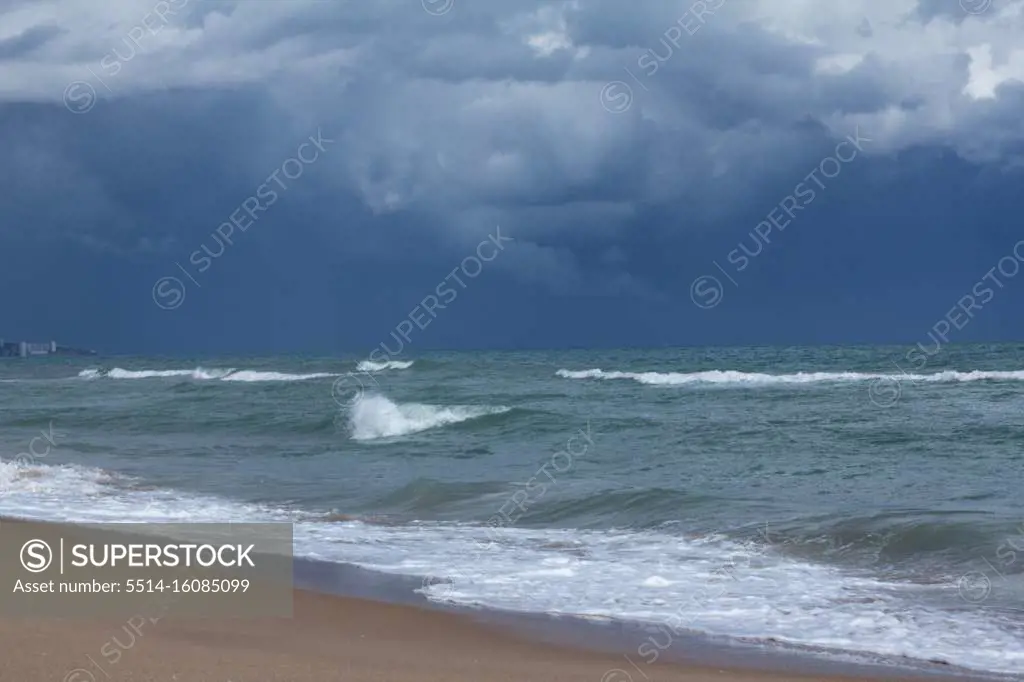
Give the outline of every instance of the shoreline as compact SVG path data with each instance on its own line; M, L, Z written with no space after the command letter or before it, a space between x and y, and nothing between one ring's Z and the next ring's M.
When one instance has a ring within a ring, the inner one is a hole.
M293 618L209 619L161 618L154 622L139 617L134 623L113 619L91 621L0 617L0 638L6 645L0 656L0 667L11 679L92 682L103 680L221 680L235 682L326 682L346 680L382 680L390 682L533 680L560 680L584 682L708 682L753 682L819 680L850 682L877 678L822 675L798 671L776 672L659 662L631 671L621 657L553 643L462 614L295 589ZM916 679L885 677L890 681Z
M640 682L666 664L688 668L725 670L746 674L787 674L829 679L946 681L1016 679L1013 675L966 669L951 665L914 659L900 659L841 651L832 652L769 641L744 640L728 636L714 636L695 631L675 632L666 626L630 620L559 615L469 606L431 601L414 591L422 586L426 578L384 573L354 565L296 558L294 575L297 589L344 599L356 598L369 602L407 607L422 611L453 615L527 641L544 642L568 649L614 659L620 667L631 671L634 682Z
M432 603L416 591L426 579L378 572L352 565L297 558L292 560L293 617L201 618L172 614L157 618L49 618L0 615L0 640L8 644L0 653L0 669L18 680L61 680L65 682L97 682L101 680L227 680L234 682L375 679L392 681L534 679L579 680L583 682L651 682L655 680L746 682L781 680L887 681L1011 679L942 665L848 662L783 647L686 632L675 633L664 643L668 628L612 619L597 620ZM38 523L27 519L2 517L0 523ZM651 647L639 648L660 638L656 657Z

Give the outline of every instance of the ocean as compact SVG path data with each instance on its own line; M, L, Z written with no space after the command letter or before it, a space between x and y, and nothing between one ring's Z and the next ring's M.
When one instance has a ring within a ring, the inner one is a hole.
M83 522L292 521L296 556L416 577L426 598L447 604L642 623L668 623L695 633L855 661L939 661L976 671L1024 673L1024 345L953 345L929 354L913 347L734 348L523 352L433 352L375 363L357 358L48 358L0 361L0 516Z

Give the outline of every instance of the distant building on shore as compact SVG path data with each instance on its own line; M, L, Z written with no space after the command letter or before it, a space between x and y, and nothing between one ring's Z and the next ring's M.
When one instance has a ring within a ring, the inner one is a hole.
M8 342L0 337L0 357L19 357L23 358L54 355L96 355L94 350L86 350L63 346L59 346L56 341L42 342L30 342L26 341Z

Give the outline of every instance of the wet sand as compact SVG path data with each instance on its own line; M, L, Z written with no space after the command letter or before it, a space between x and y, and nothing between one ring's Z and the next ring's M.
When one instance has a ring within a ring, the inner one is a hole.
M477 682L504 681L655 682L689 681L747 682L777 680L851 680L856 678L788 673L758 672L658 663L647 665L634 656L638 667L632 669L624 657L534 641L523 633L480 622L469 615L295 590L293 618L187 620L170 616L152 622L145 619L95 621L10 618L0 619L0 680L16 682L102 682L106 680L141 682L323 682L342 681L375 682Z

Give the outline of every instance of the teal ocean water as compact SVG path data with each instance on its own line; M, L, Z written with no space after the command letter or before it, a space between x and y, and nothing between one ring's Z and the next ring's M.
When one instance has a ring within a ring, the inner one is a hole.
M423 578L423 592L432 600L520 611L663 623L702 633L855 659L941 661L979 671L1024 673L1024 345L926 347L810 348L430 353L379 364L352 358L41 359L0 361L0 515L84 521L293 521L296 555Z

